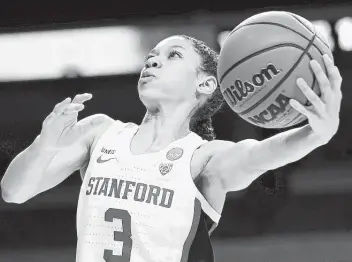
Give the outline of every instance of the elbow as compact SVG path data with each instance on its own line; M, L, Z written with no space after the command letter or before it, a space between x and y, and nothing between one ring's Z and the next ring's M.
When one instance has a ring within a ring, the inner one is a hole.
M11 194L6 191L2 185L1 188L1 196L3 200L7 203L21 204L27 201L30 198L25 198L22 196L14 194Z
M17 204L21 204L25 203L28 199L29 198L25 198L15 197L2 192L2 199L5 201L3 202Z

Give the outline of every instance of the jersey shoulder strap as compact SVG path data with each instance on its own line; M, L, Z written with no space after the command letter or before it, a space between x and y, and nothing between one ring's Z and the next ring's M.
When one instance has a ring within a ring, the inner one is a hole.
M97 145L104 137L109 136L109 134L113 132L113 133L117 134L129 127L135 126L135 124L130 122L128 122L126 123L119 120L115 120L107 129L98 136L96 137L95 138L91 146L90 147L90 155L91 157Z

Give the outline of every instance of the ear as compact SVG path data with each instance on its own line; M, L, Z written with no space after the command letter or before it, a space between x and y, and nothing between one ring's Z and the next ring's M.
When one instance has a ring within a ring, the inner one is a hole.
M212 94L216 89L217 87L217 81L215 77L213 76L206 76L208 77L204 77L197 88L197 91L200 93L208 95Z

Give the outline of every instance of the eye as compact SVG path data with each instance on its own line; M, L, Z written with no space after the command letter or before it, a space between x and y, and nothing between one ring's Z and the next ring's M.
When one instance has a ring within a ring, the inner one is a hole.
M182 54L175 50L172 50L169 55L169 58L175 58L173 57L178 56L180 58L182 58Z

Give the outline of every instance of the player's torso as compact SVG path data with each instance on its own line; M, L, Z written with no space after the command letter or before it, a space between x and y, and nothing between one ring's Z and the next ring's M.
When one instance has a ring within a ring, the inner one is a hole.
M113 127L109 128L96 145L91 155L90 162L81 188L77 216L77 231L78 236L77 253L77 262L97 262L101 261L118 262L166 261L170 262L187 261L188 252L196 229L202 207L206 206L204 199L198 198L199 194L192 180L190 172L190 164L194 150L205 142L192 133L184 138L174 142L159 152L135 156L130 152L130 142L138 127L133 125L124 129L119 134L117 129Z

